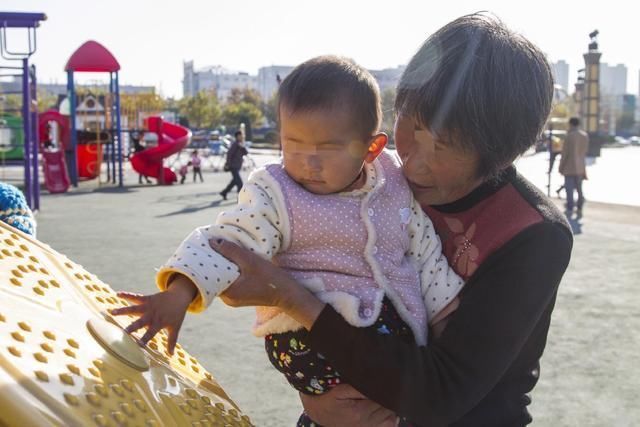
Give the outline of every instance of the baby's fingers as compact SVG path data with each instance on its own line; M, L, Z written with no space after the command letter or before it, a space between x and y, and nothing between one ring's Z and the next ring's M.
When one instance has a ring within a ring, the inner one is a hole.
M135 321L125 328L125 333L126 331L129 335L130 334L146 326L151 324L148 318L146 317L141 317Z
M141 339L142 344L146 346L149 341L158 333L161 328L151 323L151 325L150 323L146 332Z
M147 298L148 297L142 294L141 294L123 291L119 292L117 292L117 296L126 300L134 302L141 303L145 302Z
M145 312L147 308L143 305L134 305L132 306L122 307L109 310L109 313L115 316L121 315L136 314L141 314Z
M177 341L180 327L176 328L171 328L168 332L168 339L167 346L169 354L173 355Z

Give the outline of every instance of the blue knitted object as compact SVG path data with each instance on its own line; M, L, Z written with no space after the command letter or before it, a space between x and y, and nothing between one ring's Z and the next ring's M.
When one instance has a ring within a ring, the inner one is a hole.
M0 220L19 230L35 237L36 231L36 222L32 212L28 205L24 196L19 189L12 185L0 182Z

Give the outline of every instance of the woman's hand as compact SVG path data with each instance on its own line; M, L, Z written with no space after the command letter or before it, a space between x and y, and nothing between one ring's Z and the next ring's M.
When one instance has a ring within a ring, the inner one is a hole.
M291 277L282 269L253 253L233 243L218 239L213 239L209 241L212 248L239 267L240 275L220 296L224 303L232 307L249 306L273 306L279 308L301 324L309 330L325 305Z
M300 393L300 397L305 410L311 419L324 426L339 427L395 427L397 423L397 416L391 411L370 400L349 385L339 385L322 395L312 396Z

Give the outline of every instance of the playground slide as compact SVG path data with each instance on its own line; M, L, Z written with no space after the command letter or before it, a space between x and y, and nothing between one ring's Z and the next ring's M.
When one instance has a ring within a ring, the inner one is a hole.
M63 193L67 191L71 185L67 169L64 150L69 144L69 118L61 114L55 110L49 110L38 115L38 126L40 149L43 159L43 169L45 181L45 186L50 193ZM52 132L53 123L55 123L57 128L57 132ZM49 144L55 149L47 149L47 144Z
M64 193L70 188L70 181L68 175L63 152L59 150L54 151L44 151L42 154L44 161L43 166L45 181L45 186L50 193Z
M140 174L157 179L166 185L171 184L177 181L176 174L170 169L161 165L164 159L182 150L188 143L191 137L191 133L189 129L172 123L162 121L161 117L149 117L148 121L149 131L159 134L158 146L150 148L138 153L131 157L131 164L134 170Z

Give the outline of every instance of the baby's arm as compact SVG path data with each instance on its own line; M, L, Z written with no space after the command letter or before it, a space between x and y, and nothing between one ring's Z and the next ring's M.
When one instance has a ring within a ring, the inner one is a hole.
M172 354L187 309L196 312L201 311L209 305L215 296L224 291L239 275L237 266L213 250L209 244L209 239L220 238L237 243L266 258L270 258L281 249L283 238L283 232L286 228L286 219L280 207L283 206L280 193L276 191L277 185L270 178L266 171L260 169L250 177L248 182L239 195L239 202L236 207L219 215L216 224L198 228L185 239L175 253L157 274L156 281L161 292L148 296L123 292L118 295L130 301L133 305L113 310L112 315L134 314L140 317L127 327L126 331L130 333L142 328L148 329L141 340L144 345L161 329L167 329L169 334L168 343L169 350Z
M464 281L450 266L442 251L442 245L440 239L436 233L432 222L428 216L424 213L418 203L414 200L412 206L411 220L408 226L409 235L411 239L410 254L420 272L422 296L426 306L429 323L432 327L452 311L451 308L455 308L457 304L457 295L464 285Z
M166 290L173 276L179 274L186 276L199 289L196 297L189 307L189 311L196 312L204 310L215 298L232 284L239 275L237 266L219 254L210 247L209 240L221 238L238 244L254 252L267 259L271 259L280 249L283 241L284 223L279 194L276 190L277 186L266 170L257 170L250 178L239 194L238 205L232 209L221 213L214 224L197 228L183 241L176 251L160 269L156 277L156 282L160 290Z

